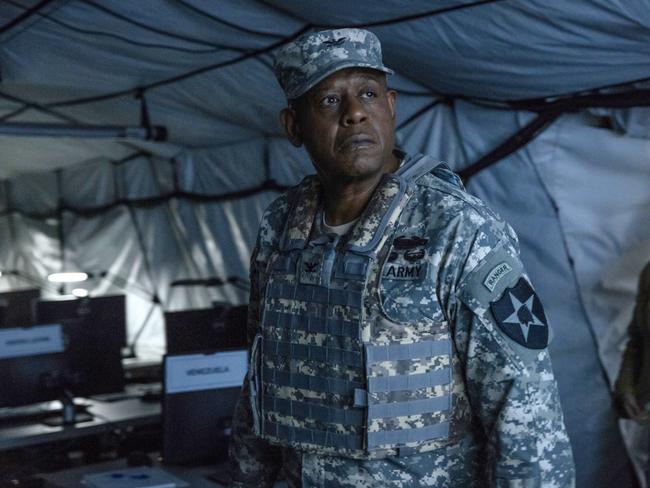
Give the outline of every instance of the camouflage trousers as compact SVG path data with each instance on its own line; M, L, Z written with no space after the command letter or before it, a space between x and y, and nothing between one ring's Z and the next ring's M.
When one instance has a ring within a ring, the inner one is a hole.
M362 460L285 450L283 467L288 488L331 488L338 487L361 488L401 488L422 487L445 488L457 487L468 488L477 488L485 486L477 462L468 464L466 456L455 456L448 452L435 451L403 457L394 457L378 460Z

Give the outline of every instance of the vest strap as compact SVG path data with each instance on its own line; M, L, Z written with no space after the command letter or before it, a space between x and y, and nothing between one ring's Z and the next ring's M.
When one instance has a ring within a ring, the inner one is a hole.
M363 440L361 435L351 434L344 434L297 427L287 426L265 420L265 434L274 437L285 440L291 443L312 444L336 449L357 450L363 449Z
M264 366L263 373L265 380L279 386L283 386L314 391L321 393L331 393L349 395L353 388L362 388L363 383L338 378L310 376L298 373L291 373L277 370Z
M356 407L366 407L368 404L368 393L367 391L363 389L358 388L354 390L354 402L353 406Z
M411 161L407 164L403 165L395 171L394 175L408 182L418 178L426 173L430 172L441 163L430 156L419 153L412 157Z
M444 411L450 410L451 406L451 398L449 394L443 396L400 402L381 404L372 404L368 405L368 419L387 418L392 418Z
M264 340L264 346L265 354L277 356L282 356L297 359L304 359L334 364L339 363L351 366L362 367L363 363L361 353L340 349L310 345L294 344L287 342Z
M415 390L423 388L430 388L451 383L451 368L444 368L424 373L399 375L383 377L372 377L368 379L368 393L375 393L406 390Z
M316 285L308 285L304 284L298 285L279 282L272 282L267 289L267 298L285 298L290 297L294 300L323 304L339 305L356 308L360 308L362 303L362 293L354 290L331 289Z
M361 427L364 423L364 410L352 409L334 408L303 401L298 401L269 396L264 396L264 403L269 406L272 410L281 414L301 418L308 418L323 422Z
M448 338L443 340L427 341L406 344L374 345L365 345L367 363L375 363L385 361L393 361L432 357L445 354L451 355L451 342Z
M385 445L397 445L411 443L421 442L449 436L449 422L434 424L419 428L394 430L390 431L368 432L368 449L375 448Z
M266 311L265 313L268 317L268 324L278 328L284 329L299 330L311 333L317 333L330 335L340 337L346 337L359 339L359 329L358 322L348 321L338 318L325 318L302 314L300 315L274 311Z

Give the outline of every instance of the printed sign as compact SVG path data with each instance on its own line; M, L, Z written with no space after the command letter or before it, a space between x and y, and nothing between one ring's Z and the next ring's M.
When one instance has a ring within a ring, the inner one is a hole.
M4 359L54 353L60 353L64 351L64 344L62 331L60 323L59 324L43 325L24 328L16 328L0 329L0 359Z
M241 386L247 371L248 362L246 349L236 351L228 351L209 354L198 354L171 356L165 357L165 392L170 394Z

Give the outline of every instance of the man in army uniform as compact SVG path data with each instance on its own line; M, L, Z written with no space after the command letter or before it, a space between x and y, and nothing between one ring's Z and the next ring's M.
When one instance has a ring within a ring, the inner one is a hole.
M402 153L394 144L396 93L387 87L379 40L367 30L337 29L305 35L278 50L275 72L289 102L280 117L291 144L305 147L317 172L272 203L264 214L251 262L251 289L248 330L251 341L251 365L234 415L230 450L233 486L271 486L282 466L289 486L324 487L569 487L574 485L573 462L548 353L549 329L543 308L522 267L515 232L477 199L465 193L455 173L429 157Z

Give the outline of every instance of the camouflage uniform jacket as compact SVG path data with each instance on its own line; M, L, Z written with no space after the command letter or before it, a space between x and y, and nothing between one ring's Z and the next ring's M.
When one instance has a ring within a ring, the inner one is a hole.
M289 486L351 486L513 487L570 487L574 485L573 461L548 352L548 328L541 304L531 288L518 256L516 234L480 201L464 192L451 171L437 168L416 180L394 226L388 228L375 267L379 285L373 294L364 296L364 310L380 310L375 316L366 318L372 325L360 335L368 343L394 342L413 343L435 335L449 335L452 344L451 365L452 379L445 392L433 387L431 395L451 394L451 410L445 414L450 426L448 435L412 452L396 450L377 458L370 451L366 457L325 451L274 446L254 433L255 416L250 402L250 371L233 418L233 437L230 450L234 486L270 486L282 466ZM322 199L317 178L311 177L272 203L264 214L251 262L251 290L248 327L249 339L260 333L268 275L267 265L287 233L302 232L313 240L323 235L319 215ZM356 226L345 236L355 242L371 239L392 195L384 177ZM302 218L302 229L287 228L297 215ZM403 423L418 423L419 417L402 419ZM415 261L425 272L409 270ZM425 367L439 368L437 363ZM306 199L305 188L311 189Z

